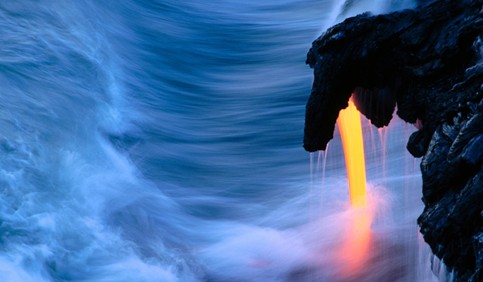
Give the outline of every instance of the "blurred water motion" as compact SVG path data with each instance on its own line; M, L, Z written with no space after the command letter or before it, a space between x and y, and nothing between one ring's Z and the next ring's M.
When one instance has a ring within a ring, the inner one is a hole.
M74 1L66 2L4 1L0 6L0 34L4 45L0 57L0 91L3 101L0 111L0 275L4 281L342 281L431 281L429 253L418 237L416 218L422 207L419 199L421 183L416 161L405 152L403 144L413 129L397 120L381 134L363 121L366 150L369 216L355 214L349 205L345 168L338 134L318 166L314 156L312 182L308 155L301 147L304 109L312 81L311 70L303 63L311 43L329 24L372 6L375 12L396 8L380 1L341 2L335 1L206 1L159 1Z

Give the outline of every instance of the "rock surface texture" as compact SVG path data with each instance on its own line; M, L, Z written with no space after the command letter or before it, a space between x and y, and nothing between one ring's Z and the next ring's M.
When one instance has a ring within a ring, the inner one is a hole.
M304 137L304 148L309 151L324 150L332 137L336 120L341 109L346 108L351 95L357 107L376 127L387 126L396 108L397 115L407 122L416 124L419 130L412 134L406 148L416 157L422 157L421 168L423 179L423 201L426 207L418 220L421 232L435 255L441 259L453 273L456 281L483 281L483 100L483 0L434 0L420 2L416 9L375 16L364 14L346 20L330 29L315 41L307 55L307 62L314 70L313 88L307 104Z

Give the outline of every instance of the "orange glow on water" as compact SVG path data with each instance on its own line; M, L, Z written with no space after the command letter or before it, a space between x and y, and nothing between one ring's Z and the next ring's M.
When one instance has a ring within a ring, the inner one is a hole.
M348 229L344 235L343 245L338 255L338 260L343 266L340 270L339 277L346 278L343 280L352 280L352 278L358 277L364 270L369 259L369 250L371 246L371 233L370 228L372 221L372 214L366 209L358 209L353 211L354 212L348 222Z
M366 179L365 160L361 125L360 118L360 114L351 99L348 107L340 112L337 122L342 141L347 171L351 203L353 207L366 207Z

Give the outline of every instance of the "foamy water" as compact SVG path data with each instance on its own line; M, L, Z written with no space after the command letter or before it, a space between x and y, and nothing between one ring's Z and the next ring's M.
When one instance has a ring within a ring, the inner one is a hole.
M0 110L0 281L352 281L385 281L431 281L429 252L418 236L416 219L422 208L420 200L421 187L418 163L405 152L405 142L414 128L399 122L380 132L365 125L367 167L370 205L366 212L371 224L363 224L367 237L354 264L350 250L359 245L350 234L359 229L354 222L365 221L349 206L347 185L340 141L332 141L326 154L314 155L312 165L301 145L305 104L312 82L312 71L303 63L311 42L331 23L366 9L380 12L401 7L403 0L388 6L380 1L341 2L333 1L225 1L205 2L169 1L82 1L38 3L34 1L8 1L0 5L0 34L3 41L0 56L1 105Z

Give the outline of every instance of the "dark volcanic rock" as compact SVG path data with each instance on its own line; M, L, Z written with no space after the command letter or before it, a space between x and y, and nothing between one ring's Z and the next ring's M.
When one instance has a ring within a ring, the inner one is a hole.
M311 94L307 103L304 137L304 148L309 151L323 150L333 136L334 126L340 110L346 107L351 95L357 107L376 127L387 126L396 108L397 115L407 122L420 124L419 129L410 138L406 149L416 157L422 157L421 168L423 179L423 200L426 208L418 220L422 233L434 252L456 275L458 281L483 281L483 185L482 181L483 139L483 0L435 0L421 2L416 9L375 16L364 14L346 20L342 23L333 27L315 41L307 55L307 62L314 70L314 80Z

